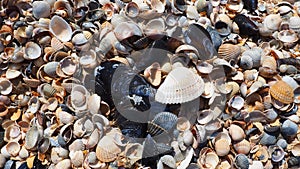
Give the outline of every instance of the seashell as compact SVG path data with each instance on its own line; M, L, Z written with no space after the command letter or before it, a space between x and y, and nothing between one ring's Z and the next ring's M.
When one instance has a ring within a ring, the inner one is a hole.
M57 65L58 67L59 62L49 62L45 64L43 70L44 68L44 72L48 75L52 77L56 77L57 76L56 71Z
M114 32L116 38L120 41L121 41L133 36L142 36L142 32L140 28L135 23L129 22L123 22L121 23L120 23L115 27Z
M45 84L41 84L38 88L37 91L44 97L49 98L54 96L57 91L54 87L47 83L43 83Z
M289 167L295 166L299 165L299 159L296 157L291 157L288 159L288 163Z
M173 169L177 168L176 167L176 162L173 156L169 155L165 155L161 157L157 164L157 169L163 169L167 167Z
M241 68L245 69L249 69L248 70L253 68L254 64L253 63L253 58L252 60L251 56L247 55L242 54L244 55L241 56L240 63Z
M285 82L281 80L282 81L278 81L270 87L270 90L269 90L272 97L280 102L285 104L289 104L293 102L294 98L294 95L293 90L291 86Z
M297 35L297 33L296 33L292 30L283 30L278 33L278 38L281 42L286 43L294 43L298 41L299 39Z
M99 112L101 100L100 96L96 95L98 94L94 94L90 96L89 95L88 101L88 105L87 105L90 112L90 113L95 114L97 114Z
M41 139L38 144L38 151L43 154L47 152L50 147L50 139L49 138L45 138L45 137Z
M270 14L266 16L263 22L264 26L269 29L273 31L274 31L278 30L280 25L282 21L282 19L280 15L278 14Z
M300 21L300 17L294 16L293 16L289 18L289 28L293 30L294 31L299 33L300 29L300 25L299 27Z
M66 57L60 61L58 67L57 65L56 74L58 74L59 76L63 75L61 76L71 76L76 72L77 68L77 63L75 63L74 59L71 57Z
M12 88L13 88L12 84L9 80L4 78L0 78L0 87L1 91L0 93L3 95L7 95L11 93L12 92Z
M295 146L294 144L291 150L292 154L295 156L299 156L300 154L300 143L296 143Z
M251 148L250 143L250 142L244 139L243 140L234 144L233 146L235 150L238 154L243 154L247 155L250 151Z
M22 146L20 151L19 152L18 157L22 158L20 159L25 159L29 157L29 153L27 149L26 151L26 148L23 146Z
M287 141L286 140L281 138L281 139L278 140L276 144L278 146L282 148L283 149L285 149L288 145Z
M277 139L277 138L276 134L266 133L267 132L263 133L262 137L260 141L261 144L264 145L272 145L276 143Z
M40 46L37 44L33 42L27 42L25 46L25 49L24 58L28 60L32 60L36 59L41 56L42 51L41 50Z
M18 77L20 74L21 76L21 72L17 70L9 69L6 71L6 78L9 79L14 79Z
M235 166L238 168L243 169L248 169L250 164L248 159L246 155L242 154L237 154L239 155L236 155L234 162L235 162Z
M10 142L5 146L8 153L12 156L17 156L20 150L20 144L17 142L11 141L13 142Z
M87 142L86 146L88 149L92 148L96 146L99 140L102 136L101 137L100 133L98 129L95 129L89 137Z
M269 148L272 161L276 162L280 162L284 158L285 154L284 150L280 147L278 146L270 146Z
M27 131L25 139L25 148L29 150L35 149L37 144L38 144L39 137L40 137L37 126L33 125L35 126L33 126Z
M226 23L222 21L217 21L215 24L215 28L221 36L227 36L231 33L231 29L229 25Z
M96 148L96 154L98 159L103 162L109 162L114 161L119 153L121 153L121 149L114 143L113 138L112 138L108 136L103 136L105 137L101 138Z
M60 161L55 165L55 169L67 169L71 168L72 164L70 159L64 159Z
M283 65L280 65L279 69L281 73L291 74L295 74L299 71L298 70L295 66L291 65L281 64Z
M216 168L216 166L217 166L219 162L219 158L217 154L211 149L207 147L206 147L202 149L201 149L198 160L197 159L197 163L200 167L201 168Z
M227 155L230 151L230 145L231 143L227 140L229 139L221 139L223 138L219 139L213 143L216 145L214 145L216 153L219 156L223 156Z
M161 82L161 76L162 72L161 72L159 63L157 62L153 63L152 65L145 69L144 74L145 77L147 81L153 85L154 86L158 86Z
M52 38L50 44L51 42L51 46L54 51L58 51L64 48L64 44L59 40L56 38L54 37Z
M87 100L90 94L89 93L85 87L81 85L76 85L72 88L71 95L71 103L72 107L78 111L86 110L87 108Z
M151 133L153 134L151 135L156 135L160 134L165 131L166 132L170 131L176 124L177 122L177 116L171 113L167 112L160 112L162 113L158 113L150 123L148 123L148 132ZM157 128L162 129L159 131L157 131Z
M138 15L140 11L138 10L140 10L138 5L134 2L129 2L125 7L125 14L128 16L133 18L138 16ZM154 2L157 3L159 2Z
M145 26L144 29L144 33L148 36L159 35L164 34L165 30L165 23L163 19L161 18L157 19L153 19L148 22Z
M241 49L240 46L231 44L224 43L226 44L223 44L219 47L218 52L219 57L226 60L226 61L233 60L231 59L235 60L241 53Z
M34 1L32 4L32 12L34 17L38 19L41 18L46 18L50 16L50 6L47 2L43 1Z
M72 36L72 30L70 26L64 19L59 16L56 15L52 17L49 25L49 29L52 34L61 41L64 42L66 42L70 40Z
M70 157L72 164L76 167L81 167L83 163L84 159L84 156L83 151L74 151L76 152L72 152L70 153Z
M82 140L83 139L77 139L69 145L68 149L70 152L83 151L85 148L84 144Z
M293 122L290 120L285 120L282 125L281 128L281 132L283 135L284 136L295 136L293 135L297 134L298 128L297 124Z
M61 129L57 139L59 144L59 145L64 146L70 141L73 135L73 133L72 124L70 123L68 124L63 126ZM76 129L74 126L74 130L76 130ZM76 122L74 125L75 126Z
M231 98L228 103L229 106L239 111L240 110L243 108L244 104L244 102L245 102L243 98L239 96L235 96Z
M267 67L273 70L276 70L277 68L277 64L275 58L274 58L270 56L267 56L263 58L261 62L262 63L262 67Z
M204 109L206 110L199 111L198 115L197 113L198 116L197 121L199 124L203 124L203 125L207 124L212 121L214 117L214 113L213 111L209 109Z
M177 120L177 124L176 126L177 130L182 131L189 130L191 126L191 124L189 120L185 117L179 117Z
M230 134L232 139L235 141L240 141L244 139L245 138L245 134L243 129L239 126L234 124L231 124L229 128L229 134Z
M172 1L173 3L172 2L173 7L174 7L178 10L182 12L184 12L187 8L187 2L184 0L176 0Z
M82 32L78 32L74 33L74 34L71 41L75 46L79 46L84 44L88 42L88 40Z
M37 88L41 83L41 81L37 79L25 78L23 78L23 80L26 84L27 85L30 87L35 88Z
M205 61L201 62L200 61L197 65L197 67L196 67L199 72L203 74L208 74L212 72L213 68L213 66L209 63L208 63Z
M155 96L155 100L162 103L174 104L175 103L182 103L190 101L198 97L203 93L204 89L204 82L201 77L196 74L195 74L190 70L188 68L182 67L178 67L170 72L163 83L161 85L158 89L157 92Z

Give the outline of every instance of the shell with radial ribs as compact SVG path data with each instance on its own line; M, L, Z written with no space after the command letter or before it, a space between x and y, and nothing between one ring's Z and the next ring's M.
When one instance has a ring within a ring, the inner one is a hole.
M231 44L223 44L219 47L218 52L219 57L228 61L232 59L236 59L241 53L241 49L240 46Z
M279 81L278 81L270 87L270 93L273 98L278 101L285 104L289 104L293 102L294 98L294 94L293 89L289 84L281 80Z
M165 80L158 89L155 98L156 101L167 104L183 103L186 102L196 99L198 97L203 93L204 89L204 82L202 78L198 75L189 69L184 67L178 67L171 71L168 75Z

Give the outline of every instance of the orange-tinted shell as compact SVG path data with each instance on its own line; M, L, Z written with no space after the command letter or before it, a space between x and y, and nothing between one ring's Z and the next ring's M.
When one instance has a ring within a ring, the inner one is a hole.
M241 49L240 46L235 45L231 44L223 44L219 47L218 52L219 57L228 61L232 59L236 59L241 53Z
M279 81L278 81L273 85L270 88L270 93L272 97L280 102L285 104L289 104L293 102L294 98L294 95L293 90L291 86L285 82L281 80Z

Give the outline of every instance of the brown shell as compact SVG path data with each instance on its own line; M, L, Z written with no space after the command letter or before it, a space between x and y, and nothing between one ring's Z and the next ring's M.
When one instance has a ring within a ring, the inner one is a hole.
M278 81L270 87L270 93L273 98L281 102L281 103L288 104L292 103L294 100L294 96L293 89L290 85L285 82L281 80L279 81Z
M218 52L219 57L228 61L232 59L236 59L241 53L241 49L240 46L235 45L231 44L223 44L219 47Z
M109 162L114 161L117 157L120 152L121 154L121 149L114 143L114 139L113 138L108 136L104 136L99 142L96 149L96 154L98 159L103 162Z

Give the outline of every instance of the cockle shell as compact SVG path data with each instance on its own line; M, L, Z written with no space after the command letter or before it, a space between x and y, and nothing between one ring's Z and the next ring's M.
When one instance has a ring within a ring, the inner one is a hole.
M295 156L300 156L300 143L296 143L295 146L294 144L291 150L292 154Z
M43 1L34 1L32 4L32 8L33 16L38 19L41 18L47 18L50 14L50 6L47 2Z
M156 135L161 134L161 133L170 131L176 124L177 122L177 116L171 113L167 112L160 112L162 113L158 113L151 122L148 123L148 132L152 135Z
M237 153L239 154L243 154L247 155L250 151L251 148L250 143L250 142L245 139L241 141L234 144L233 146Z
M114 32L116 38L120 41L121 41L130 37L134 36L134 35L138 36L142 36L142 32L138 25L134 23L130 22L124 22L120 23L115 27Z
M38 130L37 126L33 125L35 126L33 126L27 131L25 139L25 145L26 149L32 150L30 149L36 149L36 146L38 142L40 136Z
M199 160L198 158L197 163L200 167L201 168L216 168L216 167L219 162L219 158L218 155L211 149L206 147L202 149L201 150L199 156Z
M20 150L20 144L17 142L13 141L11 142L10 142L5 146L8 153L12 156L17 156Z
M244 169L248 169L249 167L249 161L246 155L242 154L238 154L235 158L235 166L238 168Z
M99 142L96 148L96 154L98 159L103 162L110 162L116 159L118 154L121 153L121 149L114 143L114 139L113 138L108 136L104 136Z
M289 28L293 30L294 31L299 33L300 29L300 25L299 27L300 23L300 17L298 16L292 16L294 17L290 17L289 22Z
M274 57L270 56L267 56L263 57L261 61L262 65L262 67L267 67L273 70L276 70L277 68L277 63Z
M243 140L246 136L244 131L240 126L233 124L231 124L229 128L229 133L234 141L239 141Z
M227 43L223 44L219 47L218 52L219 57L228 61L232 59L236 59L241 53L241 50L240 46L231 44L225 44Z
M298 41L299 39L297 35L297 33L292 30L283 30L279 32L278 35L278 39L284 43L294 43Z
M36 59L41 56L42 51L40 46L37 44L33 42L27 42L25 46L25 49L24 58L28 60L32 60Z
M55 169L67 169L71 168L72 164L70 159L65 159L61 161L60 161L55 165Z
M270 87L270 90L269 90L272 97L280 102L285 104L289 104L293 102L294 100L294 94L293 89L290 85L285 82L281 80L279 81L278 81Z
M166 103L170 104L175 103L182 103L190 101L197 98L198 97L203 93L204 89L204 82L200 76L194 73L190 70L188 68L182 67L178 67L170 72L163 83L161 85L158 89L156 94L155 96L155 100L162 103Z
M176 162L173 156L169 155L164 155L166 156L161 157L158 163L157 164L157 169L163 169L167 167L167 168L174 169L176 168Z
M133 18L137 16L138 16L138 15L140 11L139 6L134 2L129 2L125 7L125 11L126 15Z
M56 15L51 18L51 19L49 27L50 32L57 38L63 42L66 42L70 40L72 36L72 30L70 26L64 19L59 16Z
M71 103L72 107L78 111L85 110L87 109L87 102L90 94L89 93L85 87L81 85L76 85L72 88L71 95Z
M222 138L217 140L216 140L214 144L215 150L217 155L219 156L223 156L227 155L230 151L230 145L231 143L227 140L229 139Z
M264 26L269 29L275 31L279 29L280 24L282 21L282 19L280 15L278 14L271 14L267 15L263 22Z
M69 154L72 164L76 167L81 167L83 163L84 159L84 156L83 151L76 151L74 152L70 152L70 156Z

